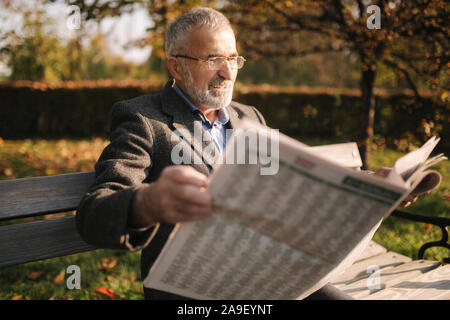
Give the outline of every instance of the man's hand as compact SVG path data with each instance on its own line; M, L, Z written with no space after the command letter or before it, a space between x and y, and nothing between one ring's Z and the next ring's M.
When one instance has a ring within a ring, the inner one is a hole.
M146 184L139 188L135 195L132 206L132 210L129 223L129 227L147 227L155 224L159 222L173 223L196 220L206 217L212 212L213 206L213 200L211 195L206 189L209 182L208 177L200 173L190 166L178 165L165 168L156 182L150 184Z
M413 203L418 199L419 194L413 190L410 194L406 196L400 204L398 207L403 208L407 207ZM392 169L387 167L382 167L374 173L374 175L382 177L387 177ZM424 194L428 194L431 192L428 192Z

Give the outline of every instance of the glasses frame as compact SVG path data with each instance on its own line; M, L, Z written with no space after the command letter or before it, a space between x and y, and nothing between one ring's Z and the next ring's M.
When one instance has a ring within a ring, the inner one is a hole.
M172 57L179 58L185 58L198 61L207 63L207 64L209 67L214 60L214 59L219 58L225 58L228 62L230 59L238 59L240 58L242 62L242 64L239 68L239 65L238 60L236 60L237 66L236 70L237 69L241 69L244 65L244 62L247 61L243 56L230 56L232 57L221 56L213 57L206 59L199 58L186 55L177 54L179 55L175 55ZM209 68L209 70L221 70L219 69L213 69Z

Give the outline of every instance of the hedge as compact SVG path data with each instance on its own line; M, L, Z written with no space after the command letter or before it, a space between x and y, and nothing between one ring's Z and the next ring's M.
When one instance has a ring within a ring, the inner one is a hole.
M154 93L160 90L164 84L141 82L125 82L99 81L101 82L62 83L53 85L29 82L0 84L0 136L4 139L39 138L59 138L63 137L84 138L95 136L108 136L109 130L110 109L115 102L144 94ZM318 137L325 139L355 140L358 135L361 105L359 90L352 90L325 88L279 88L268 86L257 87L236 87L234 99L245 104L257 106L271 127L278 128L285 133L299 138ZM376 96L375 134L389 145L396 146L402 139L418 144L434 133L444 138L439 149L446 151L450 150L449 134L450 112L449 103L427 94L423 103L417 103L410 92L389 93L378 89Z

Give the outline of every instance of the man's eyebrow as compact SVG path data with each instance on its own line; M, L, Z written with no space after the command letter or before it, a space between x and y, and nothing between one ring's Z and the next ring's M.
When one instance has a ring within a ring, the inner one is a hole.
M211 58L220 57L224 57L224 55L220 54L209 54L207 57L207 59ZM235 57L239 55L237 53L233 53L227 56L230 57Z

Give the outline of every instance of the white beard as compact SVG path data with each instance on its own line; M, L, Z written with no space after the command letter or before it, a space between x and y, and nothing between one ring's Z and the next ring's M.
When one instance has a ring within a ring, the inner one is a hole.
M207 88L197 88L194 83L190 71L187 66L183 64L182 68L184 73L185 79L185 87L186 93L192 100L195 105L201 105L206 106L212 109L220 109L230 104L232 99L233 87L234 83L230 80L225 80L219 76L210 81ZM215 91L208 89L212 86L225 86L227 90Z

